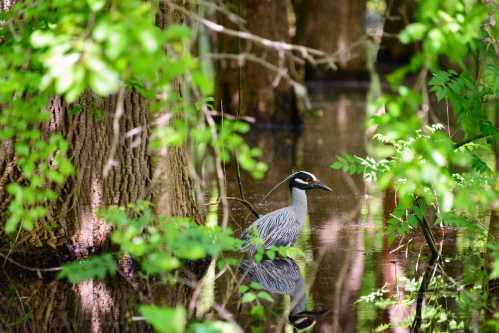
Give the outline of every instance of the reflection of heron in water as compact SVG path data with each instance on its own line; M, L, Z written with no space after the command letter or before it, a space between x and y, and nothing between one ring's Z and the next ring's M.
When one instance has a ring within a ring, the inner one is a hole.
M266 290L274 294L285 294L290 295L292 307L289 316L290 323L296 328L300 330L306 329L312 327L316 322L319 319L329 311L327 310L305 311L306 299L306 292L304 280L296 263L293 259L281 257L273 260L266 260L259 262L252 260L245 260L241 263L240 270L246 279L253 282L257 282Z

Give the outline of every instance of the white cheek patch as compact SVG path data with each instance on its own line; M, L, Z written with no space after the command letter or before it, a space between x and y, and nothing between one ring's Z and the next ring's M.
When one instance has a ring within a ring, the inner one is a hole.
M301 179L299 178L297 178L296 177L295 182L303 184L308 185L308 183Z

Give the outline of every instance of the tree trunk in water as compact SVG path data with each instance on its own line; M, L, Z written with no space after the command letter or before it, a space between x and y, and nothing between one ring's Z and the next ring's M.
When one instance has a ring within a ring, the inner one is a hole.
M315 79L327 77L340 78L365 73L366 52L365 45L362 41L365 37L366 0L333 1L319 0L300 0L295 2L296 28L295 43L321 50L330 54L336 53L338 72L332 72L326 68L318 68L307 65L305 75L306 79Z
M383 34L378 55L378 62L383 63L391 63L400 64L408 61L414 52L414 44L406 45L401 43L398 37L399 33L411 22L412 16L415 10L415 3L411 0L394 0L389 4L388 12L388 16L385 21L384 25Z
M239 107L241 115L254 116L263 126L273 123L299 125L300 121L293 89L284 79L277 80L278 74L253 61L247 60L242 65L236 60L223 59L217 62L216 79L216 108L220 110L220 103L225 112L236 113ZM289 42L288 1L284 0L226 0L225 4L233 12L240 15L246 22L245 28L252 33L265 38L278 41ZM289 64L280 58L276 51L253 45L250 47L235 38L219 34L216 41L217 52L223 54L237 54L247 52L277 67L281 66L285 70L289 71ZM222 25L237 29L234 25L220 16L219 20Z

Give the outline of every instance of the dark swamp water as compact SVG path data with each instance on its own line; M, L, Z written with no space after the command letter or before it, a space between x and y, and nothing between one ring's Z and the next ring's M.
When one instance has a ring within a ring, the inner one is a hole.
M289 199L287 187L283 186L263 203L258 203L266 192L293 170L308 170L334 189L334 193L311 191L308 196L309 217L298 243L306 256L293 262L281 263L269 268L277 278L273 288L274 303L264 302L269 314L258 324L265 331L293 331L284 313L290 308L289 299L275 293L284 282L291 289L296 285L305 285L305 298L297 297L304 310L322 309L329 310L313 328L313 332L370 332L381 323L398 322L413 310L414 305L395 304L383 309L356 302L359 297L384 286L387 294L400 299L404 297L403 280L420 275L426 263L423 238L398 239L390 246L383 232L382 195L372 193L361 177L352 177L329 167L337 155L346 153L364 155L366 150L366 133L364 127L366 93L364 89L343 90L322 84L311 88L312 100L316 110L305 117L305 124L300 134L283 129L253 131L248 138L251 144L263 150L263 158L270 168L264 181L256 181L243 174L242 182L246 197L262 213L286 206ZM0 332L109 332L113 331L134 332L149 331L143 323L133 319L138 315L135 304L140 303L141 297L129 284L118 278L108 281L89 281L73 286L45 274L42 279L31 275L27 277L4 267L0 274ZM237 287L237 279L227 272L213 280L199 298L203 304L224 304L242 328L248 331L255 321L249 314L250 308L247 304L240 306L235 292L229 297L230 291ZM254 219L248 210L236 202L231 202L230 224L237 234ZM240 196L234 168L227 171L229 196ZM451 232L445 236L444 253L455 253L457 244ZM167 287L156 289L153 298L160 302L171 293ZM408 332L408 329L396 328L392 332ZM461 269L456 266L450 272Z

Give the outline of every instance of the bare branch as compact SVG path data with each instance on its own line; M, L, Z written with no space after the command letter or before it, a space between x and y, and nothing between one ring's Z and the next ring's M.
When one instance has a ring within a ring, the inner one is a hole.
M286 52L291 57L295 57L291 52L295 52L312 64L328 64L332 69L336 69L335 61L336 63L337 54L329 54L323 51L301 45L292 44L281 41L274 41L251 33L247 31L240 31L228 28L215 22L209 20L169 0L164 0L165 3L172 8L200 23L212 31L252 42L263 47L274 50L278 52Z

